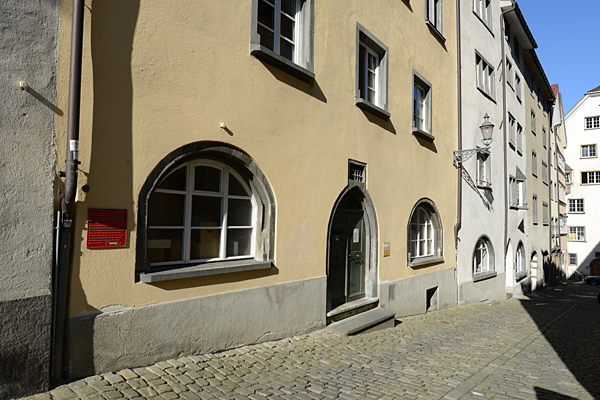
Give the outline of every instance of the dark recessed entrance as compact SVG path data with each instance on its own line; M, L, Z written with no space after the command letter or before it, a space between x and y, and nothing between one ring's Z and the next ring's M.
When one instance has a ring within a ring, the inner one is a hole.
M329 253L327 286L328 284L329 310L350 301L365 297L365 268L367 256L367 241L365 227L364 212L362 204L363 197L359 190L351 190L340 200L334 212L329 234Z

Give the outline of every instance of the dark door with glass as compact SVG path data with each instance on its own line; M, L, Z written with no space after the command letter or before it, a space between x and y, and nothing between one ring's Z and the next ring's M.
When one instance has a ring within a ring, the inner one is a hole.
M360 202L347 194L346 198L342 199L335 213L332 223L329 239L329 250L328 290L332 309L342 304L365 296L365 233L364 214Z

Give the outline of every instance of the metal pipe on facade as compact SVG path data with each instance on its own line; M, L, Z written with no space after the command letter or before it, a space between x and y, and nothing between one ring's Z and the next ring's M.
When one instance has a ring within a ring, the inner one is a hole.
M74 206L77 186L77 177L79 142L79 132L82 52L84 0L74 0L73 7L70 67L67 135L66 170L64 196L59 206L58 223L59 228L56 236L57 246L57 254L55 270L53 300L54 304L51 373L51 380L56 381L61 380L65 375L63 371L64 366L63 357L65 350L65 333L69 293L72 233L72 229L74 217Z
M505 34L504 12L500 14L501 38L501 53L502 77L503 99L503 120L502 124L503 128L503 141L504 173L504 211L505 215L504 220L504 252L505 274L506 272L506 263L508 247L508 219L509 211L508 188L508 180L507 133L506 120L507 108L506 87L507 83L506 74Z
M456 8L457 50L457 117L458 127L457 136L458 151L462 150L462 75L461 71L462 67L461 52L461 32L460 1L456 1ZM457 221L454 228L455 248L456 250L458 247L458 237L462 224L462 163L460 163L457 170Z

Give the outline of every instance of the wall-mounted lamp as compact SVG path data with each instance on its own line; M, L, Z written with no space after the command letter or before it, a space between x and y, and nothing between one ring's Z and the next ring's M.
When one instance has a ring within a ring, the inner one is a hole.
M482 142L485 147L472 149L459 150L453 152L453 163L455 167L462 167L462 163L467 160L471 158L474 154L481 153L488 153L490 145L493 140L492 136L493 134L493 130L495 125L489 121L489 115L486 113L484 117L484 122L479 126L482 136Z

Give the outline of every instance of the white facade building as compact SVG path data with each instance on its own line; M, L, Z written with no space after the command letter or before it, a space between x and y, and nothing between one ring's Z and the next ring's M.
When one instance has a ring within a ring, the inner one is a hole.
M569 259L568 276L575 271L588 275L600 275L600 219L600 160L598 156L598 147L600 143L600 86L588 91L585 95L566 116L566 127L569 134L569 141L565 153L567 164L573 169L567 176L567 183L570 187L570 193L567 197L568 227L568 249ZM597 266L597 270L593 270L593 265Z

